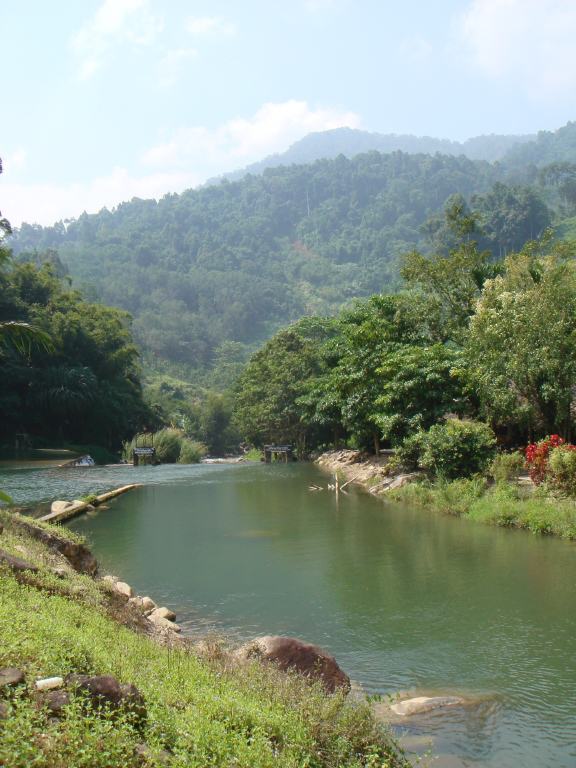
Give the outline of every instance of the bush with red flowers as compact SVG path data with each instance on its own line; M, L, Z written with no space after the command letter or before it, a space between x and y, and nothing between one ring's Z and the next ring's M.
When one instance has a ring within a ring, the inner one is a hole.
M557 435L552 435L539 442L527 446L526 453L526 467L529 471L530 476L536 486L547 483L569 493L573 493L576 487L576 445L566 444L565 440Z

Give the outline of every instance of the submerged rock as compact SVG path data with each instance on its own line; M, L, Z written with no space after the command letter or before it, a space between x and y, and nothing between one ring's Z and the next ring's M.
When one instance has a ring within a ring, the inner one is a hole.
M234 654L234 658L240 662L252 658L259 658L265 661L275 663L281 671L294 669L312 680L321 680L327 692L332 693L339 687L350 689L350 680L347 674L341 669L332 655L320 647L294 638L274 636L267 636L258 638L244 645Z
M441 696L439 697L417 697L405 700L391 706L391 711L398 715L407 716L423 714L433 710L448 706L465 703L462 698L451 696Z

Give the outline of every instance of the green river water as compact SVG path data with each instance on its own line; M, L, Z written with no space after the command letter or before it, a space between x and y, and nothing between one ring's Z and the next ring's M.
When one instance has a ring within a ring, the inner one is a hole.
M551 538L491 527L378 500L358 488L348 494L308 491L309 480L326 486L326 476L313 464L271 464L253 464L65 469L4 466L0 471L3 487L19 505L72 498L138 481L145 486L115 500L110 509L75 519L69 526L88 537L104 568L131 584L135 591L175 610L184 632L197 633L215 628L237 641L260 634L294 635L329 649L352 678L370 695L410 691L415 695L459 694L468 705L406 721L401 731L406 747L423 753L431 741L438 768L469 766L497 768L574 768L576 764L576 544Z

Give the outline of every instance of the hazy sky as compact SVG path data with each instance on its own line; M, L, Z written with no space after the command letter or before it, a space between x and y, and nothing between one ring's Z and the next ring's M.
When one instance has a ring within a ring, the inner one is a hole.
M0 178L0 210L17 226L23 220L47 224L135 197L157 197L193 186L214 175L282 151L307 133L346 125L384 133L409 133L461 140L484 133L525 133L557 128L576 117L576 0L264 0L223 1L167 0L22 0L4 3L1 12L0 74L3 94L0 147L5 172Z

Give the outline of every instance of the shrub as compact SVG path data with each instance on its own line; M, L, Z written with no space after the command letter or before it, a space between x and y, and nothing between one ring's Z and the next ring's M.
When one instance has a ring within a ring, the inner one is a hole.
M548 479L549 471L549 457L550 451L563 445L565 441L557 435L553 435L545 437L542 441L527 446L526 453L526 466L529 470L529 474L535 485L539 485L543 483Z
M203 443L186 438L185 437L182 441L178 462L182 464L190 464L199 463L202 458L207 454L207 448Z
M424 452L422 459L424 466L445 479L468 478L485 470L493 458L496 450L496 437L488 425L478 422L466 422L455 419L450 419L446 423L433 426L423 437Z
M563 444L553 449L549 455L549 468L552 484L567 493L573 495L576 491L576 446Z
M136 447L150 447L153 445L156 449L156 458L163 463L176 463L179 459L183 438L181 434L177 429L167 428L161 430L153 435L147 434L138 434L128 443L124 444L123 457L128 460L132 460L132 450Z
M402 468L408 471L413 471L417 469L419 465L421 457L424 451L424 445L426 434L421 431L403 440L402 445L396 449L395 453L390 463L401 465Z
M525 457L518 451L511 453L498 453L491 467L490 472L498 484L508 481L517 481L518 477L525 466Z

